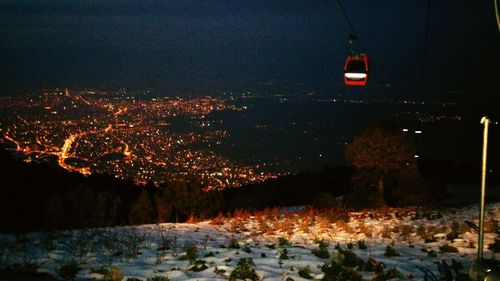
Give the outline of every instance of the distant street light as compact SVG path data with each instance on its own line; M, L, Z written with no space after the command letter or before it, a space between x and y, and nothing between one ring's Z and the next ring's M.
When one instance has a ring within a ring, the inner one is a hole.
M414 130L414 133L417 134L422 134L423 131L421 130ZM402 131L405 132L409 132L409 129L407 128L403 128ZM413 158L419 158L419 155L417 154L413 156L415 157ZM416 141L416 138L415 139Z

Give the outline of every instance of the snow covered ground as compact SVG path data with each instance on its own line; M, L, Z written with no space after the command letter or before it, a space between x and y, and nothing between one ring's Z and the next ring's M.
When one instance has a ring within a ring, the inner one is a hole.
M115 272L120 272L125 280L227 280L245 276L258 280L322 280L333 261L352 272L356 272L367 281L377 276L395 280L424 280L423 267L430 270L439 277L437 262L446 261L449 265L454 264L458 272L465 273L477 255L477 234L463 221L468 220L478 224L478 206L464 208L436 210L392 209L344 214L336 212L330 212L319 214L311 211L289 212L270 210L252 214L241 212L230 218L218 218L211 221L194 223L149 225L25 234L25 235L0 235L0 266L31 265L54 276L71 278L71 264L77 267L76 280L97 280L109 277L109 269L114 268ZM496 239L500 217L500 202L487 205L486 220L485 257L498 259L498 255L486 248ZM460 264L464 269L458 270Z

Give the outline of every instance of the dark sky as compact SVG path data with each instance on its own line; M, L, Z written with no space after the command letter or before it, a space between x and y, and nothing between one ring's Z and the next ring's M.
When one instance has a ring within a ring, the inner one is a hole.
M464 95L469 97L478 92L485 96L498 93L498 87L494 85L500 73L500 33L496 28L492 1L431 1L425 75L423 71L424 44L427 1L361 0L342 1L376 73L372 71L367 88L345 89L342 85L342 70L347 51L347 38L350 30L337 1L292 0L288 1L247 1L237 0L203 1L199 0L153 1L110 0L104 1L62 0L2 0L0 4L0 92L5 95L20 91L59 87L151 88L165 94L182 92L187 94L206 93L225 90L245 90L266 82L289 88L297 87L329 94L357 92L377 93L385 89L385 93L396 97L403 96L423 97ZM382 87L386 83L391 83L391 88Z

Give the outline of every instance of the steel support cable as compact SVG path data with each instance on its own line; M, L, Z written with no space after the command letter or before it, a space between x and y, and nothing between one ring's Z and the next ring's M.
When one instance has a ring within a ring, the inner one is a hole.
M497 0L494 0L494 4L495 12L496 19L499 32L500 32L500 18L498 9L498 5Z
M346 20L352 32L357 38L356 40L357 40L360 46L363 53L365 52L363 45L362 46L361 42L357 36L357 34L351 21L350 20L344 7L340 0L337 0L338 3L341 8L341 9Z

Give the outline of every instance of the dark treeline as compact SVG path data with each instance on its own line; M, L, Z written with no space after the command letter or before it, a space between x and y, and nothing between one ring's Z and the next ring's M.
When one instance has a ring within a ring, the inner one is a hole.
M346 168L326 168L319 172L291 175L257 184L220 191L205 192L197 179L183 179L163 184L157 187L152 184L141 186L136 185L130 180L122 180L109 175L94 174L87 177L61 169L56 164L42 163L26 163L14 157L0 145L0 164L2 168L2 187L0 198L0 232L17 232L39 230L94 227L166 222L182 222L192 217L203 219L213 217L220 213L229 213L239 209L254 210L277 206L308 205L320 194L329 193L334 196L344 194L348 191L351 170Z
M283 206L310 205L318 207L328 207L333 197L348 194L351 190L351 178L355 169L345 167L333 168L325 168L321 171L290 175L247 186L219 191L204 192L197 179L180 179L157 187L152 184L141 186L136 185L130 180L122 180L109 175L94 174L87 177L77 173L70 173L54 164L44 163L26 163L15 158L0 145L0 164L2 168L2 184L0 196L0 232L20 232L38 230L80 228L167 222L183 222L192 217L204 219L213 217L220 213L226 214L233 212L237 209L254 210ZM460 175L457 181L466 182L472 181L477 172L464 166L455 166L445 161L437 161L425 160L422 170L423 177L444 183L450 182L449 177Z
M238 188L229 189L224 192L225 203L227 210L231 211L237 209L262 209L277 206L287 206L306 205L313 204L318 197L327 193L333 196L338 196L347 194L350 189L350 179L354 169L342 167L335 168L325 167L322 171L316 172L310 172L293 175L289 175L270 180L260 183Z

